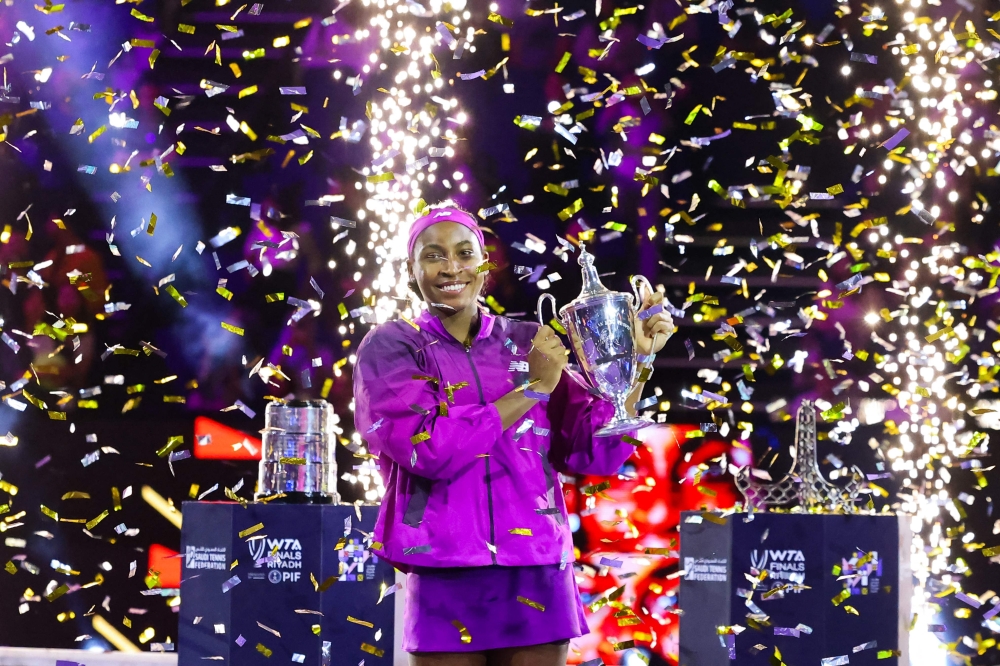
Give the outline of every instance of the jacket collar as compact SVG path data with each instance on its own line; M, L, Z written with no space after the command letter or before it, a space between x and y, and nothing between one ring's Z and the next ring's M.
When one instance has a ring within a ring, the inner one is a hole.
M414 320L423 329L427 329L439 336L451 340L455 340L444 326L441 320L427 310L423 310ZM490 336L497 317L481 307L479 309L481 321L479 330L473 341L480 341Z

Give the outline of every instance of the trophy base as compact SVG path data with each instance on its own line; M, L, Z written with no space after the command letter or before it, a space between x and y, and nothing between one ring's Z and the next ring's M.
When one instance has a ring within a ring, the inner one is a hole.
M283 496L272 500L271 503L278 504L313 504L317 505L332 504L339 504L338 498L333 495L314 492L294 491L286 491Z
M596 431L595 435L602 437L621 435L650 426L655 425L652 421L643 418L633 417L632 418L614 419Z

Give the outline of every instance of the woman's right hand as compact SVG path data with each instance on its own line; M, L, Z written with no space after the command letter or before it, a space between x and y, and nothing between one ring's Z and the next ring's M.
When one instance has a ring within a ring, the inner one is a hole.
M531 380L539 380L537 384L532 386L531 390L541 393L552 393L558 384L561 377L563 368L567 365L569 353L558 336L550 326L541 326L532 341L532 347L528 355L529 375Z

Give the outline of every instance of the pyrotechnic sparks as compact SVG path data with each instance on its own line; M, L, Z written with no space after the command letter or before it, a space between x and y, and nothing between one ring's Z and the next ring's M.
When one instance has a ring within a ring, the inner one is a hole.
M443 166L456 155L455 146L468 119L453 91L455 80L443 74L439 59L459 60L465 52L475 53L475 29L467 24L472 16L464 0L448 2L432 0L426 9L418 3L395 0L365 0L364 5L370 13L368 39L373 45L354 87L374 91L365 108L370 125L371 162L360 171L364 177L354 185L366 195L365 206L357 211L358 226L368 226L367 252L357 252L353 244L345 250L356 264L355 281L372 275L370 286L363 287L363 295L370 308L361 318L368 323L381 323L399 314L411 319L420 305L409 289L405 266L407 229L421 210L438 199L469 190L461 169ZM374 466L363 466L349 480L362 483L368 501L381 499L385 487ZM354 440L364 455L361 433L354 433Z
M995 295L998 253L969 257L963 242L971 224L981 224L990 208L987 198L975 190L977 178L996 175L997 127L988 124L996 114L996 91L986 73L1000 51L1000 45L984 43L973 20L933 3L898 0L894 18L874 7L861 18L867 35L902 19L894 39L886 45L903 71L902 80L858 89L845 106L862 105L861 112L848 108L837 137L846 142L845 153L888 150L875 172L881 196L900 192L909 202L892 216L856 226L851 237L864 235L870 247L863 250L857 240L845 244L855 261L870 261L887 272L874 272L873 280L886 283L882 309L863 315L871 330L869 341L876 372L869 375L872 393L887 393L905 416L900 422L884 421L889 439L880 445L899 482L899 511L913 516L912 568L919 584L914 601L915 609L924 615L942 613L941 597L964 591L963 580L971 569L965 554L982 549L985 536L966 527L967 509L974 504L976 491L987 487L981 460L988 455L989 437L969 415L991 413L995 406L980 397L997 391L995 354L1000 348L985 328L996 330L994 322L979 322L971 311L976 300ZM904 229L921 234L909 214L933 228L922 238L903 236ZM969 608L957 608L954 617L970 618ZM970 479L974 486L966 493L957 479Z
M466 191L469 185L451 180L461 178L460 171L441 167L442 161L455 157L455 144L467 119L451 89L455 80L446 80L434 50L458 59L465 51L474 52L475 29L462 26L471 16L463 1L447 3L435 0L424 10L419 4L388 0L364 2L372 12L370 23L376 44L367 57L364 74L372 80L369 86L385 83L366 105L371 127L370 142L372 162L362 170L366 180L355 185L368 195L363 209L357 210L359 221L367 221L370 231L367 247L376 266L365 271L365 256L357 257L359 273L376 274L364 297L374 300L374 321L382 322L401 311L405 317L413 314L403 263L406 257L406 229L418 211L425 207L424 193L446 190ZM449 179L448 171L456 171Z

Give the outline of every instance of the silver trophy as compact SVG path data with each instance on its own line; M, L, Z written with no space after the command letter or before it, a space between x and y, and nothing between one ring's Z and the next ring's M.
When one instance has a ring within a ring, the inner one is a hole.
M636 349L634 334L638 308L643 303L637 288L641 282L651 294L653 289L646 278L638 274L630 279L634 294L610 291L601 282L594 265L594 257L581 245L578 262L582 268L583 284L580 296L558 310L558 320L567 332L578 363L589 385L615 406L615 417L596 432L598 436L621 435L653 424L650 420L629 415L626 410L626 399L636 387L642 366ZM554 296L546 293L540 296L537 307L539 322L545 324L542 313L544 301L549 300L555 312L557 307Z
M821 472L817 458L817 437L816 408L812 401L804 400L798 410L796 419L795 444L791 447L792 467L784 477L772 483L762 483L754 478L752 469L748 466L740 467L735 476L736 485L745 498L746 511L765 510L770 506L787 506L798 500L799 511L812 512L835 511L856 512L858 496L866 483L866 478L860 468L852 466L849 473L850 479L844 486L838 486L827 481ZM843 476L848 476L845 469Z
M336 465L333 446L334 438L334 413L331 405L323 400L297 400L285 403L271 402L266 408L258 482L257 499L282 494L281 501L293 503L337 503L339 498L336 492Z

